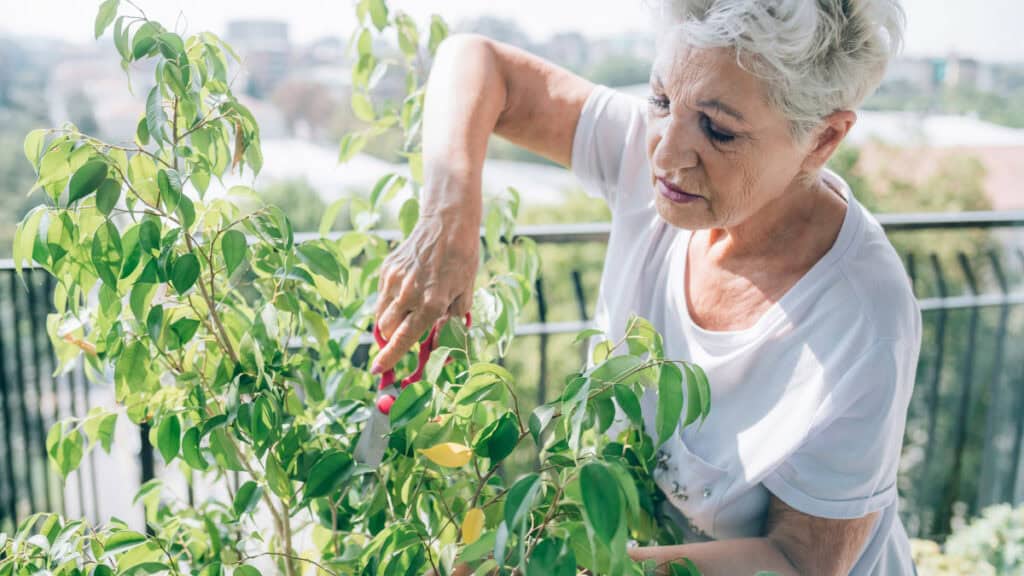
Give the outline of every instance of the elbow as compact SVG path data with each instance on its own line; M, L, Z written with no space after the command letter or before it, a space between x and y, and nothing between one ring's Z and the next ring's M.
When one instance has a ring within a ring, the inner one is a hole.
M450 59L459 60L483 51L488 51L492 49L493 40L482 35L473 33L455 33L444 39L438 47L436 57L437 61Z
M510 105L510 88L509 75L503 59L504 52L498 47L500 43L488 37L474 33L455 33L448 37L439 45L435 59L435 69L443 68L454 74L465 74L467 69L486 76L490 81L487 85L500 87L502 102L498 123L503 118Z

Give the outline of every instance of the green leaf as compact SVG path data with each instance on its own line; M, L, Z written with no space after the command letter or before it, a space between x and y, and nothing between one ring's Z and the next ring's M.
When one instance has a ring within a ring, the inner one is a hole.
M47 449L63 478L67 478L70 473L78 468L84 452L84 439L78 430L74 430L63 436L63 425L55 425L51 430L47 438Z
M300 256L309 267L312 272L335 282L341 282L341 272L337 261L332 254L318 247L311 244L300 244L297 248Z
M419 203L417 199L413 197L406 200L402 205L399 212L399 223L404 237L408 237L414 228L419 218Z
M353 157L363 150L368 142L369 136L364 132L349 132L342 139L340 145L338 163L343 164L347 162Z
M157 442L160 453L166 463L170 463L178 454L180 446L181 434L181 426L177 415L171 414L164 417L158 428L157 435Z
M616 533L622 520L622 500L620 490L614 476L606 469L605 465L598 462L590 462L581 468L579 477L582 500L587 521L597 535L606 545L610 544Z
M43 217L47 215L48 211L46 205L39 205L32 209L25 217L16 229L13 247L13 257L16 270L19 276L22 274L23 262L27 259L31 265L34 246L39 234L39 228Z
M183 294L189 290L195 283L198 278L200 271L200 267L198 259L194 254L188 253L177 259L174 263L171 275L170 280L175 289L179 294Z
M140 146L148 146L150 139L150 137L147 119L145 115L143 115L138 122L136 130L136 137L137 141Z
M456 394L455 401L456 405L467 405L491 398L493 393L498 389L503 380L502 375L489 370L486 366L494 366L505 370L499 366L483 363L473 365L470 369L469 378ZM505 381L511 383L511 379Z
M617 355L609 358L599 365L590 373L590 377L595 380L602 382L618 382L636 370L644 363L642 359L636 356L626 355Z
M185 433L182 440L181 449L181 454L184 461L192 468L199 470L206 470L208 467L208 462L202 454L200 446L200 442L201 434L199 429L195 427L190 427Z
M373 122L376 117L372 104L367 95L360 92L353 92L351 95L351 108L357 118L365 122Z
M331 451L322 455L311 468L303 490L304 500L308 502L313 499L329 495L348 479L352 471L354 464L352 457L348 453L337 451Z
M176 211L182 195L180 179L176 171L171 170L161 169L157 175L157 182L161 200L164 204L167 211L172 213Z
M247 241L244 234L237 230L229 230L223 234L221 241L221 248L227 272L229 276L235 271L244 259L248 250Z
M96 199L96 206L100 213L106 216L110 214L116 205L120 197L121 191L121 185L118 181L108 178L102 182L97 190Z
M693 364L688 364L688 366L696 376L700 398L701 410L701 415L702 421L707 417L710 412L711 402L711 392L709 382L705 372L699 365Z
M685 373L687 390L686 395L686 415L682 426L688 426L698 419L701 413L701 396L699 388L699 384L696 376L689 364L684 364L683 367Z
M340 198L329 205L322 215L318 231L321 237L326 237L334 227L340 211L350 200L347 198Z
M200 325L198 320L190 318L180 318L170 325L172 331L178 339L178 347L181 347L191 341L197 330Z
M119 402L123 401L127 393L142 391L148 371L149 353L148 349L141 341L137 340L128 345L117 361L115 369L115 380L117 392L117 398Z
M525 576L574 576L577 572L577 563L575 554L572 548L563 540L555 538L547 538L537 544L527 561Z
M146 219L140 224L139 233L139 242L142 249L151 255L155 253L159 253L161 249L161 244L160 240L161 232L160 224L154 219Z
M388 22L388 9L384 0L369 0L369 11L373 24L379 31L383 31Z
M97 190L106 178L108 170L107 163L101 160L95 159L89 161L76 171L69 181L69 193L67 206L70 206L82 198Z
M260 571L256 568L250 565L245 565L235 568L234 573L233 571L234 576L262 576Z
M376 209L379 208L380 204L387 201L384 191L387 186L394 181L398 184L399 180L403 186L405 179L394 173L390 173L378 179L371 191L369 198L371 206ZM389 193L394 186L388 189Z
M539 446L541 445L541 435L552 419L555 413L556 407L550 404L547 404L536 407L532 412L529 418L528 425L529 430L534 439L535 443Z
M145 56L151 52L156 45L156 36L160 31L159 25L152 21L147 21L138 29L132 42L132 57L137 60ZM150 130L152 134L153 131L151 124Z
M275 455L272 453L267 456L266 465L266 477L268 485L272 492L281 498L287 500L292 497L292 489L290 480L286 472Z
M515 414L511 412L507 412L484 428L476 437L473 442L474 451L479 455L491 459L493 464L502 460L512 453L519 441L519 430L516 419Z
M431 55L434 55L442 41L448 36L449 32L446 22L439 16L435 14L431 17L430 33L428 47Z
M683 558L681 562L674 562L669 565L671 576L702 576L702 573L696 565L688 558ZM756 576L764 576L773 574L775 573L758 572Z
M665 442L675 431L680 421L683 405L682 382L682 372L674 363L663 363L661 367L658 386L659 391L656 418L656 425L659 445Z
M428 405L433 393L433 386L429 383L422 380L411 384L401 391L390 411L389 417L392 429L396 429L404 426L421 413Z
M38 172L40 159L43 149L47 130L43 129L39 129L29 132L24 141L24 152L26 157L36 171Z
M621 384L616 384L613 389L615 399L618 405L632 422L638 427L642 427L643 423L641 407L638 399L634 391L628 386Z
M167 122L167 118L162 106L163 102L159 86L155 86L148 94L146 106L146 122L149 135L159 144L163 139L163 125Z
M233 510L238 517L253 511L262 496L263 489L254 481L251 480L244 483L238 490L233 503Z
M414 58L417 56L419 47L419 33L417 28L413 19L406 14L399 14L396 18L396 25L400 49L407 58Z
M105 0L100 6L94 24L94 33L96 39L100 38L113 21L116 16L119 4L119 0Z
M83 428L91 444L98 441L104 450L109 453L112 445L117 419L117 413L107 413L101 408L97 408L92 410L83 424Z
M424 370L423 377L427 382L436 383L450 356L452 349L444 346L433 349L431 352Z
M239 459L224 428L220 427L212 431L210 435L210 449L218 465L226 469L240 472L246 469Z
M123 254L120 237L116 226L108 220L96 230L91 247L91 258L98 276L113 290L117 291L117 281L120 271Z
M542 486L539 475L533 473L525 476L515 483L508 491L506 495L504 510L504 520L510 531L516 531L528 517Z
M106 539L103 546L104 552L103 556L106 557L134 548L146 542L146 536L135 531L125 530L126 531L116 532Z
M591 337L604 334L602 330L598 329L590 328L578 332L573 341L574 344L590 339Z
M163 315L164 310L162 305L158 305L151 308L146 318L146 324L151 339L159 344L163 344L161 338L163 327Z

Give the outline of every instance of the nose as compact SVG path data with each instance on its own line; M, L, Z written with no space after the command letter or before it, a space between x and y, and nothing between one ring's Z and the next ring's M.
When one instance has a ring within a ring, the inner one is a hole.
M694 144L698 135L687 129L686 123L676 116L668 116L654 120L648 125L649 135L653 149L651 153L651 162L657 173L670 174L696 167L699 163L699 158Z

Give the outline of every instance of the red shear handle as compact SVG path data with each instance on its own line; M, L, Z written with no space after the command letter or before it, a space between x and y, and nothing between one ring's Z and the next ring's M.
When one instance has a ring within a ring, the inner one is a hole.
M437 328L435 323L428 335L426 340L422 342L419 349L417 367L413 373L401 380L400 386L403 389L410 384L420 380L431 353L436 346ZM381 374L380 389L383 390L391 386L395 383L396 378L394 369L390 369ZM394 401L394 396L384 395L378 399L377 405L379 410L384 414L388 414ZM381 334L379 325L375 324L373 332L375 340L379 348L384 348L389 341ZM467 329L473 324L471 314L467 313L465 317ZM451 362L450 357L446 362Z

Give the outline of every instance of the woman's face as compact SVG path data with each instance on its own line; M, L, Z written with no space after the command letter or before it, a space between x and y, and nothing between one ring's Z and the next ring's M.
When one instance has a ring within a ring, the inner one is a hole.
M652 93L648 109L647 145L656 195L656 205L661 217L674 226L687 229L730 228L742 223L763 208L783 197L800 172L807 151L792 139L788 119L770 106L761 81L738 65L733 51L725 48L698 49L688 46L676 35L663 44L652 71L651 87Z

